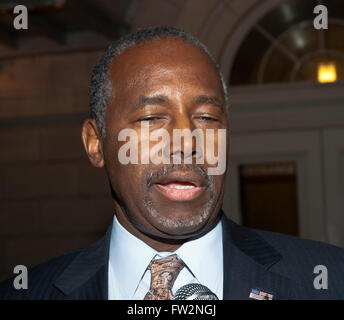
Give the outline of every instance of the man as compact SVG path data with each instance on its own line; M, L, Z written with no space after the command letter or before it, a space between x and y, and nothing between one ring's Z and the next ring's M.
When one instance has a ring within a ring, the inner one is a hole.
M216 152L220 163L220 152L228 149L228 134L222 139L219 133L228 131L228 103L226 87L218 67L206 48L192 36L178 29L166 27L152 27L126 36L110 47L95 67L91 83L91 118L85 121L82 131L82 137L86 152L92 165L106 168L112 192L115 216L113 224L102 239L90 246L51 260L30 270L28 290L14 290L12 279L1 285L0 296L4 299L172 299L179 288L190 283L203 284L220 299L344 299L344 250L325 244L242 227L227 219L221 210L224 192L226 169L212 174L218 164L211 160L209 148ZM183 137L183 143L176 144L176 130L185 130L205 136L213 145ZM153 132L168 133L161 139L152 139ZM327 269L327 274L314 274L318 267Z

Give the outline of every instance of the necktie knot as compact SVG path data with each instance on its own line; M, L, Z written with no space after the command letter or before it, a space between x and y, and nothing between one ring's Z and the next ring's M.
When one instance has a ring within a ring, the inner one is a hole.
M184 262L175 254L159 259L152 260L149 265L149 268L151 272L151 281L150 288L149 292L145 296L144 300L168 300L172 299L173 295L171 290L176 279L179 273L184 266Z

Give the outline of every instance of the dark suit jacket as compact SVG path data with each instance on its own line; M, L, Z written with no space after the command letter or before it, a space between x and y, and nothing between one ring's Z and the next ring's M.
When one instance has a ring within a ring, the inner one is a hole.
M318 242L300 239L276 233L258 230L253 230L240 226L229 220L223 215L222 219L223 223L224 282L223 299L248 299L251 289L256 289L272 294L274 299L344 299L344 249ZM0 299L108 299L108 261L111 229L111 225L103 238L89 246L53 259L29 270L28 275L28 290L16 290L13 286L13 279L9 279L0 285ZM313 273L315 265L323 265L327 267L328 275L328 289L315 289L313 284L314 278L319 275Z

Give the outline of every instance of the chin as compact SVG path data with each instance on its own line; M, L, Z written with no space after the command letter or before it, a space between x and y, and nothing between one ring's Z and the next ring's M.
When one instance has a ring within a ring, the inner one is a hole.
M211 211L207 209L195 210L201 214L195 215L194 214L195 211L188 214L187 215L185 211L180 214L174 212L171 218L171 210L166 216L153 208L149 208L149 213L151 222L159 231L164 233L175 237L180 235L180 239L187 235L189 236L196 235L201 232L209 220L210 214L211 216Z

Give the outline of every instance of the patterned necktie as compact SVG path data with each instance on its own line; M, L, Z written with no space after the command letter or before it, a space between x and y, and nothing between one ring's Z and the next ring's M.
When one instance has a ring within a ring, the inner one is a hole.
M150 289L145 296L143 300L170 300L173 298L173 294L171 290L175 280L180 272L184 266L184 262L175 254L174 254L167 257L159 259L152 260L149 265L149 269L151 270L151 280Z

